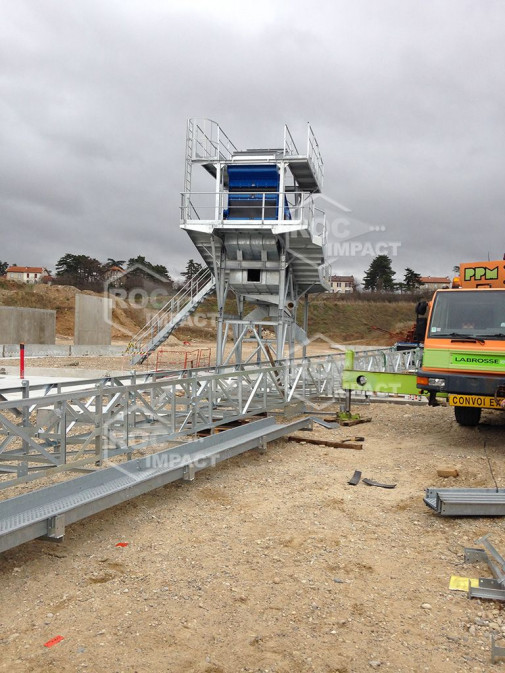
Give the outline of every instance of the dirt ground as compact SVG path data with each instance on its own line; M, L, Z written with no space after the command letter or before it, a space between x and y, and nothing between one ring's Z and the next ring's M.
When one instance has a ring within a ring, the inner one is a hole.
M478 429L457 427L450 408L384 404L374 404L358 409L373 422L329 431L316 425L309 437L328 438L365 437L361 452L278 440L263 455L253 451L198 474L194 483L173 484L69 527L63 544L35 541L0 555L2 653L0 670L12 672L54 671L208 673L334 673L370 671L454 673L502 669L504 664L490 665L490 635L505 633L505 614L500 603L469 600L465 593L449 591L450 576L490 577L487 567L463 565L463 549L488 532L496 548L505 553L505 532L502 518L440 518L422 503L426 486L489 486L505 484L504 440L505 418L487 413ZM346 484L356 468L366 477L398 484L394 490ZM441 466L457 467L461 476L444 480L436 475ZM65 639L51 648L43 645L58 634Z

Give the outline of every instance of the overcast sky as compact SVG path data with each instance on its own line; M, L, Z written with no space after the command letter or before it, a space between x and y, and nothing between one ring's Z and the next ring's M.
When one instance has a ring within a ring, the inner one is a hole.
M396 244L389 248L398 277L408 265L423 275L446 275L459 261L501 258L505 252L505 3L491 0L335 0L244 2L228 0L0 0L0 260L25 265L53 266L64 253L86 254L104 261L143 255L177 275L190 257L197 257L187 234L179 229L179 195L183 188L185 127L187 117L215 118L239 148L281 146L285 121L303 146L307 120L315 130L325 162L324 195L352 209L348 235L365 246L348 255L341 244L333 272L363 274L379 244ZM330 206L330 220L341 215Z

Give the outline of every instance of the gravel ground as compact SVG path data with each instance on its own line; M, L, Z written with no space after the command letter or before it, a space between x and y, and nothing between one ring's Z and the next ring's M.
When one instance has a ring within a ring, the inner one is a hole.
M463 548L487 532L498 550L505 554L505 534L501 518L439 518L422 501L427 486L489 486L505 484L504 417L487 413L478 429L463 429L454 423L451 408L375 404L362 410L373 422L331 431L316 426L310 437L341 439L360 435L366 437L361 452L279 440L263 455L253 451L197 475L192 484L172 484L72 526L60 546L35 540L0 556L2 613L0 618L3 650L0 670L12 672L49 671L235 673L241 671L260 673L395 671L462 672L500 670L504 665L490 666L490 635L505 633L505 616L500 603L469 600L464 593L449 591L450 575L489 577L487 567L463 565ZM346 484L356 468L372 479L398 484L394 490ZM438 467L457 467L460 476L444 480L436 475ZM58 634L65 638L51 648L43 645Z

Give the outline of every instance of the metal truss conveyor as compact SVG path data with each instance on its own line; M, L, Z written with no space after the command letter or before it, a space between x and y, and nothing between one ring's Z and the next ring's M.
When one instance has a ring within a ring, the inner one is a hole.
M132 458L135 451L153 447L166 448L167 442L186 441L187 437L220 426L283 409L289 404L314 405L319 401L344 401L345 353L336 353L265 364L231 365L215 368L147 373L82 381L58 382L54 384L24 385L2 390L0 405L0 490L62 471L87 471L118 455ZM380 351L368 351L354 354L354 364L361 370L377 369L379 361L388 372L408 369L413 364L407 354L385 349ZM366 392L354 391L353 396L366 395Z

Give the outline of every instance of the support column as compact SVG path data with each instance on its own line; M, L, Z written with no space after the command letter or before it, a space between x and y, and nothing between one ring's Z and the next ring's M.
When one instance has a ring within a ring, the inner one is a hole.
M286 253L283 249L280 254L279 265L279 300L278 311L277 338L276 359L280 361L283 357L283 353L285 340L285 311L286 279Z
M224 252L222 247L219 253L219 260L217 255L213 244L213 252L216 283L216 295L218 307L217 329L216 342L216 366L221 366L223 362L224 350L225 345L223 332L224 328L224 309L226 298L226 288L224 262Z
M298 302L291 302L294 303L294 307L291 309L292 315L292 320L289 325L288 332L288 341L289 357L292 361L294 359L295 351L295 330L297 310Z
M284 220L284 205L285 183L285 178L286 166L284 161L281 161L279 165L279 188L278 211L278 221L281 222Z
M309 307L309 295L307 292L304 299L304 310L303 325L303 329L308 337L308 329ZM303 358L305 358L307 354L307 347L304 343L302 351Z
M237 345L235 356L235 362L238 364L242 363L242 338L241 334L237 331L237 338L239 338L239 342ZM241 321L243 319L244 305L244 299L242 295L238 295L237 298L237 306L238 316Z
M223 216L221 209L221 198L222 170L221 163L219 162L215 164L216 172L216 178L215 182L216 186L215 207L215 214L214 218L216 222L221 220Z

